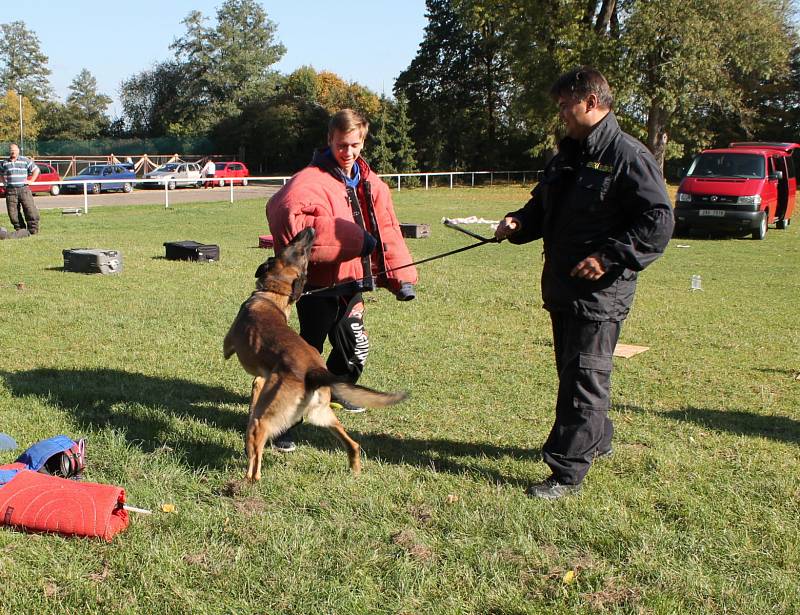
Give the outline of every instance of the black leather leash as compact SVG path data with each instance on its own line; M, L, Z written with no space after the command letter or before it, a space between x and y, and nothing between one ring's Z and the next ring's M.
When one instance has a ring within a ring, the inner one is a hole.
M387 273L392 272L419 265L459 253L469 250L491 243L501 243L496 237L484 237L461 227L447 220L443 220L443 224L448 227L452 228L479 240L477 243L463 247L430 257L404 265L383 270L373 276L371 275L341 283L308 291L303 292L301 296L310 295L331 290L340 286L349 285L366 279L372 277L378 277Z

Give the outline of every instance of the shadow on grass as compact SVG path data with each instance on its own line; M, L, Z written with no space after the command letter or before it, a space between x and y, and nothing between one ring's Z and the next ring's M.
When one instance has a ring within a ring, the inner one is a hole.
M166 444L180 453L189 468L218 468L243 457L242 448L218 445L203 438L202 433L190 426L176 426L175 419L197 420L217 429L234 431L243 437L247 423L248 396L235 394L226 389L175 378L161 378L118 370L101 369L37 369L20 372L0 372L0 376L14 396L37 396L73 415L83 429L93 429L111 426L126 436L127 441L146 452L151 452ZM350 435L360 443L368 457L390 463L415 466L458 475L467 474L478 476L494 484L526 485L529 477L508 477L493 467L506 456L516 460L540 460L540 450L447 440L439 438L421 439L384 434L349 431ZM297 440L320 449L344 455L344 450L328 430L302 424L295 431ZM242 406L237 410L219 408L221 404Z
M240 452L202 440L196 429L176 430L173 419L183 417L203 422L216 428L235 431L243 434L247 421L246 409L249 399L220 387L214 387L180 379L166 379L118 370L101 369L37 369L20 372L0 372L0 375L14 396L36 396L74 416L83 430L110 426L125 434L126 439L148 453L166 444L180 452L190 467L220 467ZM239 411L218 408L220 404L238 404L246 407Z
M661 412L657 414L674 420L691 422L710 429L727 432L738 435L765 437L776 441L800 444L800 422L789 417L764 415L738 410L722 410L688 407L683 409Z
M541 460L541 450L458 441L436 438L413 438L377 433L371 433L348 430L348 434L360 444L367 458L400 465L410 465L456 475L468 474L480 477L490 483L524 487L530 484L532 477L528 475L521 477L505 475L492 467L507 456L514 460L537 461ZM295 429L296 441L324 450L344 452L343 448L326 430L302 424Z

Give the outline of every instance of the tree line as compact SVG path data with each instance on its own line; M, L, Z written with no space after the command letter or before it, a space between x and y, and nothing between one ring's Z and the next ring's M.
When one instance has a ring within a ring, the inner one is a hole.
M624 129L641 139L661 162L679 161L706 147L740 139L795 141L800 130L800 53L790 0L575 0L426 0L427 26L414 59L395 81L392 99L331 73L306 66L284 75L273 68L287 51L277 38L277 29L257 0L223 0L213 20L194 10L182 21L183 33L172 42L170 57L122 81L120 86L121 116L111 119L106 112L112 99L98 91L95 77L85 68L72 81L65 102L56 101L49 83L50 71L36 35L20 21L0 25L0 115L0 139L16 139L21 95L27 139L76 141L106 137L121 139L209 138L215 150L242 156L253 168L266 173L292 172L308 163L312 149L325 142L325 127L331 112L346 106L362 110L373 123L364 155L379 172L426 170L528 169L540 165L561 134L548 89L559 73L587 63L605 72L615 92L615 110Z

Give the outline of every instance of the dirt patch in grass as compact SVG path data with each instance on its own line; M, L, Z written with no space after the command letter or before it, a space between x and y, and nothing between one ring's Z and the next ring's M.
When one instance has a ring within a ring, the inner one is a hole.
M632 607L638 604L641 598L641 593L639 589L630 587L626 587L621 584L619 579L610 578L603 589L592 593L584 594L585 599L588 605L599 612L606 612L611 610L615 610L619 607Z
M392 543L398 546L402 549L415 560L424 563L430 563L434 558L434 553L430 548L418 540L416 533L410 529L404 529L392 535L391 538Z

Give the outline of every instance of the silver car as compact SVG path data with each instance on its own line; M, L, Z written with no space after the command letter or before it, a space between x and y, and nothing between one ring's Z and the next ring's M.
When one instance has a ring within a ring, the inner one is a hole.
M165 164L146 174L143 179L158 179L162 181L158 184L155 183L145 184L146 187L159 187L166 184L168 190L172 190L179 186L188 186L199 187L202 183L200 169L196 163L174 162L170 162Z

